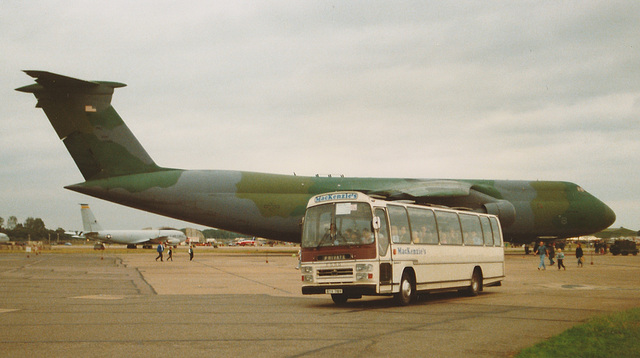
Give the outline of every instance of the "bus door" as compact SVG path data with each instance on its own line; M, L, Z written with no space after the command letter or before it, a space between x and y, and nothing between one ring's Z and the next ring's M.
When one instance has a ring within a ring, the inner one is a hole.
M375 219L379 224L379 228L377 232L378 259L379 263L380 287L380 293L388 292L392 292L392 268L390 244L390 234L386 211L382 208L376 208L374 214Z

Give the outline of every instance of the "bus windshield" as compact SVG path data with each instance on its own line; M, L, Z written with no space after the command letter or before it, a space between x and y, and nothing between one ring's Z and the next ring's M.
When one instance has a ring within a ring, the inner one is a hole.
M304 226L301 244L303 248L312 248L334 246L365 245L372 244L374 241L372 226L372 213L370 205L366 203L339 202L312 207L307 210L305 217Z

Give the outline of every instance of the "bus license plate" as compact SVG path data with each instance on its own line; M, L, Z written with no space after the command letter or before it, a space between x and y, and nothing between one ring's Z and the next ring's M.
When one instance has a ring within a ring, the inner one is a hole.
M325 292L327 294L342 294L343 292L343 290L341 289L326 289Z

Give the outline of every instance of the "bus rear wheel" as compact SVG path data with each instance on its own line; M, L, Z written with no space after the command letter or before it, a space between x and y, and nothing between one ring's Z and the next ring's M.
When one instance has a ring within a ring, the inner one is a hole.
M482 275L478 269L475 269L471 279L470 285L467 290L467 294L470 296L477 296L482 289Z
M412 276L408 272L404 272L400 284L400 291L395 294L395 299L398 304L402 306L405 306L411 303L415 298L415 284Z

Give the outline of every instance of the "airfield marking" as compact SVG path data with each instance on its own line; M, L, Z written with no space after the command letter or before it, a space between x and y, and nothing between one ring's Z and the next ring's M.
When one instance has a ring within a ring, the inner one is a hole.
M19 309L6 309L0 308L0 313L6 313L10 312L19 311Z
M217 270L226 274L246 280L262 286L268 287L281 292L289 294L295 294L292 292L290 292L274 286L270 285L267 284L258 280L256 280L228 271L215 266L207 264L201 262L197 262L201 265Z
M113 295L103 294L99 294L97 295L93 295L79 296L71 297L69 298L78 299L86 299L105 300L120 300L125 298L125 296L123 295Z

